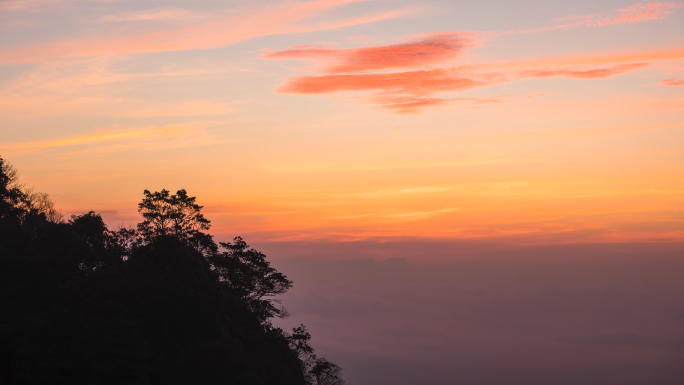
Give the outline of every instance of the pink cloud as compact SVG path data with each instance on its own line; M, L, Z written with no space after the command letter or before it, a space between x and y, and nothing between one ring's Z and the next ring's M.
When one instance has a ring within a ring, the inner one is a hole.
M473 109L486 107L488 105L502 103L506 100L517 98L529 98L546 96L548 94L539 93L535 94L507 94L488 97L443 98L406 96L377 95L370 98L366 99L367 103L378 105L378 108L391 111L398 114L415 114L424 112L424 110L433 107L440 107L456 103L460 104L463 108Z
M669 78L661 81L657 83L656 84L664 86L684 86L684 81L683 79L675 78Z
M442 106L465 98L447 98L437 97L438 93L467 91L475 88L501 84L515 80L551 78L604 79L635 71L651 64L645 61L683 58L684 51L679 49L594 56L556 58L524 61L512 63L486 63L456 67L453 62L469 49L479 46L486 35L460 32L438 32L401 44L345 49L303 46L266 54L261 58L275 60L303 60L323 64L310 70L326 73L320 76L301 76L287 79L275 92L285 94L318 95L341 93L362 93L362 97L345 95L351 99L371 104L396 113L417 113L428 107ZM684 3L660 3L636 4L615 11L607 15L597 14L567 17L554 20L558 23L554 26L515 33L634 23L665 18ZM472 102L481 104L501 102L501 99L491 98ZM667 79L662 85L680 85L680 79ZM410 71L386 73L397 69L410 69Z
M478 46L480 39L473 34L454 32L445 32L433 34L422 39L401 44L349 49L334 49L310 47L296 47L292 49L266 54L261 58L270 59L286 59L303 60L328 63L329 64L320 71L330 73L350 73L389 69L424 68L448 61L463 53L465 49L472 48Z
M259 11L249 10L225 17L212 16L202 22L174 29L160 30L150 33L132 34L122 37L111 37L97 36L93 38L76 38L42 44L31 45L0 52L0 64L38 62L58 58L124 54L199 49L210 49L222 47L254 37L290 33L301 33L339 28L378 21L402 16L411 13L414 9L405 9L350 18L335 21L303 22L332 9L350 3L361 2L369 0L316 0L297 4L284 4L265 8ZM125 15L128 21L151 16L145 12L137 15L131 14ZM180 17L179 10L174 10L174 14L169 16Z
M558 77L567 78L590 79L600 79L609 78L621 74L627 73L644 67L650 65L647 63L628 63L602 68L580 69L537 69L521 71L519 76L526 78L539 78Z
M102 18L102 21L111 21L115 22L128 21L179 20L198 19L202 18L206 19L207 15L182 9L161 8L137 12L126 12L113 15L109 15Z
M663 19L668 16L676 9L683 7L684 3L676 3L672 2L662 3L655 2L645 4L637 3L625 8L619 9L607 14L574 15L555 19L556 25L529 30L516 31L511 33L524 33L550 31L568 29L582 27L593 27L624 24L638 23L653 20Z
M277 93L290 94L326 94L345 91L374 91L397 92L402 94L419 95L431 94L436 92L453 91L460 91L488 85L488 82L459 76L450 70L438 69L440 70L418 71L384 74L363 74L341 75L305 76L287 79L285 83L277 89Z
M389 73L335 74L316 76L300 76L287 79L275 92L283 94L316 95L327 95L339 93L366 94L360 97L345 95L353 100L378 106L380 108L401 114L421 113L426 108L443 106L453 102L466 100L480 106L487 104L503 102L503 98L445 98L435 97L439 93L461 92L477 88L506 83L512 80L521 80L535 78L550 78L603 79L627 73L645 67L649 63L625 63L611 66L572 67L564 66L533 68L507 72L481 73L473 72L467 73L460 69L438 69Z
M562 57L506 63L483 63L457 67L453 60L464 55L469 48L477 47L486 35L449 31L429 34L420 39L392 45L345 49L305 46L299 46L286 50L265 54L261 58L273 60L288 60L293 59L324 63L321 67L307 69L326 74L317 76L300 76L287 79L275 91L282 94L323 95L344 93L343 97L369 104L398 113L417 113L426 108L447 105L458 99L438 97L439 93L462 92L476 88L502 84L515 80L551 78L604 79L635 71L651 64L645 61L684 58L684 50L674 49L649 52L637 52L598 56ZM660 17L664 11L657 7L649 6L645 17ZM500 98L472 101L479 105L503 102ZM638 14L633 6L621 11L622 16ZM388 73L388 70L410 69L412 70ZM670 2L663 5L667 9L674 7Z
M659 49L661 50L622 52L605 55L577 56L569 56L527 60L512 62L500 62L482 63L470 66L471 70L484 71L482 70L497 71L504 71L521 70L533 68L578 67L613 65L628 63L647 62L665 60L684 59L684 48Z
M645 21L662 19L668 16L674 9L681 8L684 4L669 2L667 3L652 3L644 4L638 3L618 10L609 15L604 16L599 15L579 16L578 24L592 27L597 26L613 25L644 22Z
M387 104L381 104L379 107L393 112L399 114L415 114L423 112L424 109L437 106L443 106L455 102L451 99L437 98L402 98L404 99L387 100Z

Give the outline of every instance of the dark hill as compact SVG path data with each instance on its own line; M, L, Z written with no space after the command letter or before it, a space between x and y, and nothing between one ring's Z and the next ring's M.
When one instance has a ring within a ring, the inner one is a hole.
M248 247L238 236L234 243L221 243L222 253L208 233L209 223L200 213L201 207L182 190L173 196L167 190L151 193L147 190L139 208L144 220L136 229L109 230L98 214L91 212L63 221L45 194L32 194L17 183L16 171L0 157L0 384L141 384L330 385L343 384L339 367L315 356L308 343L310 337L303 326L290 335L271 325L270 318L288 315L275 297L291 287L292 282L269 265L264 255Z

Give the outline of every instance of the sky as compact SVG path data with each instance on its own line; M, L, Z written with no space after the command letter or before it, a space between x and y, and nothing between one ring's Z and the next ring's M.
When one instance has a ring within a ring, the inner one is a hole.
M481 351L458 366L474 377L457 377L446 360L429 363L418 360L424 342L446 356L466 357L446 347L462 343L463 334L449 334L440 350L433 346L439 339L427 325L445 331L453 323L463 326L469 345L523 347L525 333L480 324L490 317L512 317L534 329L536 313L555 326L540 333L534 343L542 352L563 351L568 347L549 338L585 338L583 347L568 351L567 366L543 359L551 377L537 376L540 384L584 364L586 376L642 361L644 373L667 372L667 357L682 358L681 314L671 309L677 299L671 271L682 272L678 258L684 246L684 3L623 0L540 1L380 0L249 1L0 0L0 155L17 167L26 186L50 194L66 217L92 210L99 212L111 227L135 225L140 219L136 209L144 190L185 189L201 203L217 240L224 241L239 235L278 262L295 281L290 297L293 326L304 319L321 338L320 349L343 363L355 384L411 383L409 373L434 371L433 383L501 383L477 370L506 356ZM394 335L381 332L402 311L391 293L403 293L408 304L434 304L396 331L411 329L416 335L402 347L415 355L382 355ZM614 347L649 342L654 350L634 352L592 366L582 359L593 349L594 337ZM465 268L493 285L485 290L476 278L462 288L446 278L431 279L443 270L460 277L462 264L475 259L480 265ZM574 318L573 308L546 307L549 291L570 298L596 317ZM620 268L626 250L637 260L628 271L605 269L585 281L580 272L593 268L586 258ZM540 354L527 354L500 373L518 373L527 385ZM443 298L448 307L466 304L474 316L462 318L430 301L432 289L461 294ZM362 276L366 270L389 265L395 272L378 281L398 290L389 292ZM662 261L636 290L627 287L655 254ZM407 281L416 295L402 292L405 265L381 264L398 257L419 274ZM326 306L332 300L351 306L344 327ZM528 254L565 257L551 273L539 259L526 260ZM628 309L650 303L652 319L633 318ZM365 305L388 310L377 315L355 302L362 292L375 293ZM502 305L510 292L520 296L518 314ZM623 301L612 316L601 310L610 297ZM622 329L609 330L615 313L631 319ZM360 356L358 341L373 341L378 348ZM478 308L476 294L486 290L493 300ZM522 274L519 278L502 277L501 268ZM489 331L509 342L495 345ZM361 260L340 268L335 260ZM344 289L345 276L360 287ZM670 331L643 329L648 323ZM566 255L584 256L581 263Z
M185 189L203 204L217 236L228 238L240 234L256 242L304 241L331 242L409 239L496 239L504 243L680 241L684 233L683 165L684 3L634 3L629 1L515 2L318 0L306 2L16 0L0 2L0 153L20 169L24 182L51 195L66 215L96 209L112 224L128 226L138 221L136 209L143 190Z

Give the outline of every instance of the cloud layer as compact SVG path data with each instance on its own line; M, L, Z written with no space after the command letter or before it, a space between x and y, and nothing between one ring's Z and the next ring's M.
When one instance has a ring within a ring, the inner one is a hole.
M530 79L559 78L585 79L605 79L639 70L649 65L651 60L658 60L684 57L684 50L677 49L654 52L628 53L609 56L593 56L556 58L514 63L483 63L459 67L455 61L462 58L469 49L478 48L487 38L515 33L538 32L581 27L593 27L624 24L663 19L684 3L639 3L605 14L576 15L555 19L556 24L552 26L509 33L481 33L448 31L431 33L404 43L360 48L338 49L308 46L298 46L264 55L262 59L279 60L301 60L317 64L306 70L325 74L316 76L300 76L287 79L275 90L279 94L320 95L337 94L352 100L372 104L397 113L417 113L428 107L441 106L463 99L442 97L438 94L460 92L477 88ZM667 79L662 85L679 85L676 79Z
M684 265L678 256L682 245L657 245L645 243L535 247L498 249L490 244L389 242L376 244L359 242L329 245L298 245L289 250L285 244L256 246L270 256L288 254L299 258L274 261L274 265L296 283L295 287L284 296L284 304L294 316L276 323L287 330L301 323L305 323L316 337L317 350L347 369L347 379L355 384L442 385L461 383L541 385L546 384L614 383L637 385L645 378L664 384L675 383L684 373L679 363L684 356L682 323L684 313L678 305L684 286L678 276ZM303 259L302 255L333 256L342 260ZM427 262L436 255L442 256L450 262Z
M293 77L285 80L275 91L282 94L321 95L339 94L353 100L375 105L387 110L402 114L422 112L426 108L446 105L465 98L438 98L438 94L462 92L474 89L530 79L559 78L588 79L604 79L638 70L650 64L646 62L625 62L611 57L607 61L600 58L560 58L550 63L521 63L509 65L490 65L486 63L468 66L457 66L451 61L465 52L466 47L475 46L474 40L463 40L458 32L441 32L423 40L394 45L347 50L297 48L267 54L266 59L294 59L329 62L324 68L315 71L327 71L326 75ZM399 72L386 72L390 69L425 67L424 69ZM639 56L629 55L625 59L649 59L649 54ZM479 104L494 102L485 98ZM440 69L440 65L451 65Z

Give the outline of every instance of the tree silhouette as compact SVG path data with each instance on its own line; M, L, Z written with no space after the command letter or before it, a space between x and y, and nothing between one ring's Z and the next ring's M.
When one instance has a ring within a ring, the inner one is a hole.
M14 166L0 157L0 219L25 221L42 215L47 220L51 222L60 222L63 218L61 213L55 209L54 203L47 194L33 191L33 189L25 189L24 185L20 184L18 180L19 176L18 172Z
M274 304L280 304L280 300L273 297L284 294L292 285L292 281L288 280L286 276L270 266L270 262L266 261L265 255L249 247L241 237L236 237L233 243L223 243L219 244L228 251L215 254L208 259L220 277L220 282L237 295L240 300L244 301L263 323L270 318L275 317L285 318L290 314L282 307L278 307Z
M35 192L31 188L23 191L24 195L23 203L26 211L35 215L45 215L46 221L57 223L63 221L63 214L57 210L54 202L47 193Z
M148 190L144 190L144 199L138 206L138 210L144 219L137 227L143 236L162 235L173 235L180 238L186 238L201 230L208 230L210 227L210 223L200 212L203 207L198 205L195 197L189 197L184 189L177 191L175 195L170 195L170 191L164 189L160 192L156 192L152 193Z
M176 194L171 195L169 190L164 189L159 192L152 192L144 189L144 197L137 209L144 219L137 227L140 236L148 240L161 236L170 236L191 244L200 250L208 254L215 252L217 248L211 236L200 231L210 229L210 222L200 212L203 207L196 204L196 197L189 197L185 189L178 190Z
M337 365L328 361L324 358L319 358L309 372L309 377L311 380L312 385L345 385L345 382L342 378L341 371L343 370Z
M17 170L9 163L2 158L0 158L0 219L7 221L18 220L23 211L19 206L23 197L22 189L17 184L18 174Z
M311 336L303 324L298 327L293 329L293 333L289 337L290 348L297 354L305 379L306 385L345 385L346 383L341 376L342 368L324 358L318 358L309 343Z
M172 196L169 191L151 192L146 189L139 210L144 220L134 229L110 230L100 215L93 211L71 216L67 222L49 214L55 206L46 194L37 195L19 184L16 170L0 157L0 385L29 384L105 384L178 385L191 384L224 385L342 385L339 367L315 356L305 328L290 335L271 325L271 318L287 315L276 297L286 292L293 284L285 275L271 267L264 254L252 249L238 236L233 243L221 243L225 251L220 252L211 235L204 233L211 224L201 213L202 207L182 189Z

